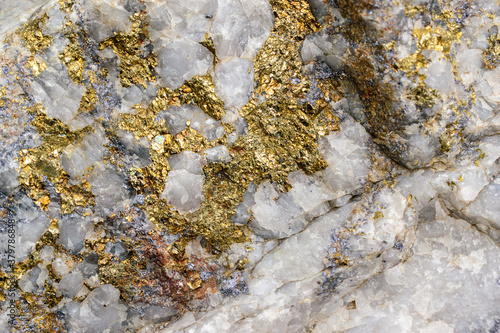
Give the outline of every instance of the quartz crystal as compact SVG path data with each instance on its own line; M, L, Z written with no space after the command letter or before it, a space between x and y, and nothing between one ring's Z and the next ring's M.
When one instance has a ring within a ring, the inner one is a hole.
M0 332L138 333L199 332L409 332L500 332L500 3L496 0L351 1L347 0L0 0Z

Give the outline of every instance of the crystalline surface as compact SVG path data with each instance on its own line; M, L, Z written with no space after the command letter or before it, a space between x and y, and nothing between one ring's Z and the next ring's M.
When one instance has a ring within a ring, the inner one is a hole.
M81 304L73 303L69 304L66 311L67 315L72 319L71 325L75 331L80 327L86 327L82 332L103 332L106 330L115 330L119 328L121 321L126 317L126 307L119 303L119 291L111 285L107 284L93 290Z
M59 221L58 225L60 233L59 239L62 245L67 249L74 253L78 252L84 247L85 237L88 231L90 226L88 221L83 221L79 218L67 218Z
M197 42L185 39L177 39L165 42L163 45L159 46L158 55L159 73L163 84L171 89L175 89L182 85L184 81L192 78L197 75L204 75L211 69L213 62L213 55L204 47Z
M364 285L349 296L330 319L320 321L317 326L317 332L352 330L357 331L371 329L386 332L396 330L412 332L425 330L443 332L466 331L471 328L494 327L497 311L485 305L499 301L499 294L485 292L490 288L494 291L497 287L499 248L482 234L473 229L464 221L447 218L424 224L419 229L413 256L404 263L387 270ZM355 301L355 309L350 308L345 305ZM478 284L485 286L480 291L476 288ZM463 314L456 318L455 313ZM336 317L344 320L332 320Z
M246 104L250 100L254 85L253 76L254 78L253 66L252 62L244 58L231 58L231 59L221 63L215 68L214 77L215 89L216 93L224 102L226 108L233 107L240 108Z
M200 1L194 0L188 1L166 1L165 6L172 18L172 29L176 31L179 35L184 36L191 40L202 41L210 28L211 22L217 11L217 0L204 0Z
M124 31L128 31L132 25L132 23L129 19L130 13L125 9L126 1L118 0L86 0L82 2L82 7L90 9L87 13L90 24L90 32L92 37L99 42L108 37L112 37L114 32Z
M203 184L204 176L201 168L202 164L201 158L198 154L187 151L180 154L173 155L168 159L171 166L171 170L165 182L165 187L161 197L166 199L169 204L174 206L180 213L191 213L200 208L203 198Z
M71 333L154 332L498 332L500 327L500 48L500 6L497 0L402 1L241 0L0 0L0 290L0 332L67 332ZM9 321L14 310L17 321Z
M263 0L253 1L246 1L218 0L218 11L209 33L213 36L217 54L220 59L225 59L229 57L246 57L252 59L257 53L267 38L273 25L273 19L268 2Z
M97 165L93 170L89 178L89 182L95 195L97 204L106 210L111 210L124 202L128 198L127 188L123 176L111 168L104 165Z
M215 120L205 113L197 106L185 104L181 106L173 106L159 114L159 119L164 118L170 134L174 135L180 133L187 127L187 123L189 122L190 127L194 129L210 141L220 138L224 135L224 129L221 125L221 122Z
M42 72L35 82L32 83L32 92L37 103L38 102L45 106L47 114L50 117L56 118L67 124L77 115L79 104L74 102L80 100L83 94L83 88L73 83L65 70L61 66L59 68Z
M342 131L325 137L320 142L320 150L329 165L327 169L323 171L323 176L326 184L337 198L353 192L358 189L362 188L364 182L366 182L371 162L369 157L367 143L369 137L365 130L356 122L350 120L344 123Z
M265 182L259 186L255 194L255 204L252 208L254 219L254 226L256 234L269 238L278 238L287 237L301 231L305 227L306 221L302 216L304 213L303 209L296 203L293 197L290 193L285 193L279 194L270 182Z

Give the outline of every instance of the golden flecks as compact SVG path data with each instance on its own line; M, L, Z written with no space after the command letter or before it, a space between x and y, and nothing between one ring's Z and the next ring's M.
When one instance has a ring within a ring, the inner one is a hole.
M5 106L6 104L4 99L6 98L7 92L7 87L3 86L1 87L0 88L0 108Z
M198 270L213 271L218 267L209 264L202 259L193 257L187 258L185 254L185 242L177 242L173 244L167 242L161 231L156 230L146 234L136 234L120 239L127 250L127 258L122 260L106 252L106 243L114 240L107 238L88 243L89 249L98 255L99 277L102 283L111 283L120 290L121 297L128 302L129 307L146 302L151 304L174 305L180 309L185 306L194 298L201 299L217 290L214 278L202 280L199 275Z
M32 54L32 56L28 58L27 63L32 70L34 77L37 77L41 72L47 68L47 66L43 60L35 57L37 53L39 53L49 47L53 40L53 37L43 34L43 29L49 17L45 12L45 14L37 18L31 20L24 24L21 28L16 31L23 41L24 46L28 48Z
M397 68L405 73L409 77L413 76L418 75L421 68L427 68L429 65L429 60L419 52L410 55L400 60L397 64Z
M51 302L55 298L61 300L63 296L52 298L51 294L55 294L55 287L46 284L45 288L47 292L40 296L27 293L20 294L23 299L16 301L17 313L20 318L31 318L28 320L16 320L12 328L12 332L38 332L42 333L67 332L66 325L63 319L54 312L50 312L46 310L49 304L55 304Z
M213 40L207 32L204 39L200 44L206 47L213 55L214 56L213 63L214 67L218 62L218 59L216 53L215 46Z
M160 88L158 91L157 96L153 101L148 108L135 107L135 113L123 114L118 125L119 129L130 131L135 135L136 139L143 137L147 137L151 142L154 137L166 131L165 126L162 126L156 119L159 112L166 109L172 105L172 101L173 91L167 88Z
M333 110L330 104L326 104L324 107L320 105L320 111L315 118L314 121L315 132L320 136L324 136L329 134L331 132L340 130L339 125L340 121L337 116L334 115Z
M423 5L417 6L415 6L405 5L405 14L411 18L413 18L418 14L424 12L426 12L428 7Z
M307 1L271 1L276 20L274 29L254 61L255 77L257 84L254 94L265 94L268 100L260 104L253 99L243 108L241 114L248 122L248 133L230 146L231 162L211 164L204 167L205 178L203 203L197 214L197 220L193 228L198 228L200 234L206 238L216 253L225 249L236 241L243 241L245 237L240 228L235 226L229 219L234 213L236 205L241 202L243 194L252 182L257 185L266 180L274 181L280 189L286 192L290 187L286 178L290 172L300 169L309 174L322 169L327 165L317 151L318 127L325 132L332 128L326 123L328 118L334 119L324 105L299 104L298 99L304 98L311 84L302 73L302 64L298 51L300 43L307 33L314 32L318 25L311 13ZM319 114L322 120L316 122ZM296 78L300 83L293 83Z
M440 144L439 148L442 154L450 151L451 147L451 139L449 134L448 131L444 131L439 137L439 144Z
M58 2L60 6L60 10L62 10L68 13L71 13L72 9L74 5L74 0L58 0Z
M45 196L37 200L36 204L44 210L47 210L50 202L50 200L49 196Z
M475 165L478 166L479 166L479 161L480 161L486 157L486 155L481 149L477 149L478 153L479 151L479 156L477 158L474 162Z
M215 94L215 87L210 73L203 76L196 76L186 82L180 87L174 91L166 87L160 88L156 97L148 108L148 113L154 116L161 111L165 110L171 105L194 104L201 108L206 113L216 120L220 120L225 115L224 104ZM135 134L139 137L146 136L144 131L140 135L136 130ZM146 135L151 139L152 135Z
M395 181L391 180L383 180L382 183L390 188L394 188L395 184Z
M99 48L101 50L111 47L114 53L118 55L120 59L119 68L119 76L122 86L128 87L134 84L142 85L145 89L148 85L148 82L153 82L156 80L154 68L157 66L157 57L154 52L144 53L141 46L148 41L148 27L145 13L139 13L131 16L132 26L131 31L127 33L123 32L116 33L115 36L106 39L100 43Z
M376 211L374 215L374 219L376 219L383 218L384 216L382 212L380 211Z
M322 158L317 149L317 141L318 135L315 130L314 123L314 110L306 105L300 105L295 100L281 98L277 100L270 100L258 105L248 104L242 111L248 123L248 134L234 145L243 147L243 151L239 153L248 152L252 162L250 170L241 170L242 174L249 173L249 177L254 173L258 174L259 182L268 179L276 183L281 190L289 190L289 185L286 178L290 172L302 169L306 174L311 174L326 167L326 163Z
M169 134L164 120L157 120L158 113L173 105L180 105L186 103L195 104L208 114L216 119L220 119L224 115L223 102L214 94L214 86L210 75L193 77L182 86L174 91L167 88L160 88L156 97L146 109L137 107L135 113L123 115L118 125L119 129L130 131L134 134L136 138L147 137L152 144L150 152L153 163L147 167L147 172L150 183L158 194L163 191L164 182L169 169L167 161L167 157L171 154L179 153L185 150L199 152L204 149L213 147L218 144L224 143L226 139L217 140L210 142L194 130L188 126L185 130L174 136Z
M415 212L415 210L413 206L413 195L411 194L409 194L406 199L407 199L408 204Z
M46 281L41 295L35 295L27 293L21 293L21 299L16 301L18 311L17 315L27 315L36 322L42 324L41 328L46 328L47 320L53 315L46 310L46 306L53 307L59 303L63 296L58 296L54 286ZM49 245L57 250L56 240L59 234L57 226L58 221L53 219L48 229L36 244L34 249L23 262L15 263L12 272L8 274L0 273L0 287L4 290L16 287L20 278L30 270L42 262L40 255L40 251L45 245ZM49 267L49 275L56 283L58 280L53 274ZM53 332L48 329L39 329L40 332ZM26 302L27 307L22 307L19 302ZM57 326L55 322L51 322L55 325L47 327L54 328Z
M462 138L462 134L459 123L462 116L461 111L464 110L468 112L464 107L460 107L460 108L455 105L449 105L447 108L448 110L453 112L457 115L457 119L448 125L447 125L445 129L441 134L438 139L440 144L439 149L443 154L451 150L452 145Z
M69 177L62 169L60 162L60 156L62 152L69 144L82 138L84 134L88 133L89 129L87 128L77 132L71 132L68 127L56 119L48 118L40 105L36 105L28 111L36 117L30 124L37 128L42 137L42 144L36 148L22 150L19 154L19 181L22 187L26 189L28 194L41 209L47 210L50 198L49 193L45 186L44 176L48 178L55 186L56 192L60 193L61 201L61 211L65 214L70 213L78 206L94 205L93 195L87 182L83 182L79 185L71 185L68 183Z
M435 100L439 97L439 90L428 87L425 83L425 78L420 78L416 87L410 90L409 99L414 101L417 106L430 108L435 104Z
M383 48L388 51L390 50L395 51L396 49L396 44L397 44L395 40L393 40L389 42L383 44Z
M32 69L32 73L34 77L36 77L43 71L47 68L47 66L45 62L41 59L36 59L34 58L36 57L32 56L28 58L27 63L30 67Z
M299 52L300 43L307 34L315 32L319 29L319 25L310 11L309 5L307 1L270 1L275 15L275 26L269 37L259 52L254 61L255 80L257 84L255 94L265 94L267 99L275 95L285 98L296 98L304 97L305 93L310 90L310 82L302 72L302 63ZM291 79L295 79L297 83L293 83Z
M169 155L188 150L197 152L224 142L225 138L210 142L194 130L189 127L180 133L173 136L167 133L164 121L158 122L151 121L154 117L145 110L140 110L136 117L139 115L143 118L138 122L146 125L149 129L150 136L154 135L150 152L152 162L148 167L141 169L134 168L129 171L131 185L141 194L153 190L152 194L146 197L145 209L151 221L160 226L165 226L175 233L189 231L188 237L203 235L215 252L224 249L235 242L240 242L245 239L240 227L235 226L228 218L234 213L234 208L240 201L245 188L238 188L238 185L227 179L221 179L222 172L220 175L215 174L223 168L220 164L211 165L204 168L206 181L204 187L204 201L198 213L193 214L189 222L174 210L169 207L164 200L158 200L158 196L163 191L164 183L170 169L167 159ZM126 123L122 122L120 126L132 129L126 125L135 124L134 122ZM234 195L238 198L231 199ZM139 131L135 131L136 136Z
M265 95L267 100L260 104L254 98L242 109L241 114L248 122L248 133L229 147L231 161L226 163L214 163L204 166L205 182L203 187L204 199L200 209L185 218L163 200L158 200L158 196L162 193L169 168L167 156L188 150L198 152L219 144L226 144L227 135L235 130L229 125L225 125L226 135L220 139L210 142L189 126L177 135L169 135L163 120L157 120L157 114L172 105L194 104L215 119L221 119L224 114L224 103L214 94L214 86L210 75L195 77L174 91L167 88L160 88L156 97L147 109L137 107L134 113L123 115L118 125L119 129L131 131L136 138L147 137L151 143L150 155L153 162L146 168L129 170L130 182L135 190L146 195L143 208L147 211L149 219L159 227L167 227L172 233L182 233L186 236L177 242L181 250L174 246L169 252L176 255L182 254L182 244L196 236L202 236L214 254L220 253L234 243L244 241L246 237L243 228L229 221L248 186L253 182L257 185L266 180L274 181L283 192L290 188L287 179L289 173L300 169L309 174L325 168L326 163L318 153L317 140L319 135L326 135L329 131L338 129L338 120L334 116L328 101L336 101L339 97L330 93L328 83L319 83L325 98L312 104L299 102L309 91L311 83L303 73L299 49L301 42L306 35L317 30L319 26L310 11L307 1L271 1L276 20L275 28L254 61L255 77L257 84L255 95ZM198 289L196 277L188 287ZM210 41L207 37L203 44L210 49Z
M66 37L71 41L59 55L59 58L66 66L70 77L74 83L81 83L84 78L85 72L85 68L86 62L83 55L83 51L78 41L78 37L74 27L71 23L67 27Z
M477 102L477 96L475 90L472 88L471 87L472 93L470 96L470 99L475 106Z
M448 54L450 51L452 44L460 39L462 35L462 32L456 30L459 29L454 27L450 28L444 28L440 26L433 27L430 25L420 29L415 27L413 31L413 35L417 40L417 48L420 50L428 49L429 50L434 50Z
M433 12L431 15L433 21L427 26L420 28L414 28L412 34L416 41L417 51L410 55L400 60L395 66L395 68L404 72L409 78L421 74L419 71L422 68L427 68L429 64L429 60L421 54L423 50L434 50L442 53L447 57L454 42L459 42L462 36L461 27L454 18L453 11L442 10L439 15ZM405 6L406 15L412 18L417 14L421 12L428 12L427 6ZM442 22L440 25L436 21Z
M215 145L214 143L212 144L205 138L199 133L188 125L186 129L176 135L172 137L172 143L170 146L170 153L178 153L184 151L192 151L198 153L206 148L211 147Z
M80 105L78 111L78 113L87 113L91 111L96 107L97 101L97 95L95 89L91 88L87 88L80 101Z
M235 265L236 269L241 271L245 269L245 266L249 261L247 257L246 258L238 260Z
M64 297L63 295L57 296L57 289L50 283L45 281L43 288L43 293L39 294L25 293L21 293L21 298L15 301L17 309L17 315L21 318L30 318L30 320L17 320L13 326L13 331L33 331L46 333L53 332L64 332L65 323L60 316L53 312L47 310L56 306Z
M346 307L347 310L352 310L356 309L356 302L357 301L353 300L349 302Z
M189 273L190 273L187 280L187 285L193 290L200 288L203 282L200 277L200 273L194 271Z
M130 257L123 261L119 261L113 260L113 256L105 252L105 243L99 243L99 245L92 250L99 254L99 277L102 283L109 283L120 289L123 294L133 294L133 288L139 285L141 281L138 264L140 259L135 255Z
M308 1L301 0L295 1L291 1L287 0L283 1L279 0L271 0L270 2L275 18L275 24L274 29L271 35L274 33L288 39L298 41L304 38L308 34L319 30L320 26L311 11Z
M173 97L176 103L181 103L196 104L206 113L216 120L220 120L224 114L224 104L215 94L215 86L210 75L208 74L204 76L197 76L185 83L185 84L175 91Z
M482 54L484 68L489 69L493 69L497 67L500 62L500 35L496 34L498 35L493 35L488 37L488 41L489 45L487 49Z
M24 43L24 46L30 50L33 55L44 50L49 47L53 40L53 37L43 34L43 28L49 18L48 14L46 13L41 16L33 19L24 24L21 28L17 30L17 34L20 36Z

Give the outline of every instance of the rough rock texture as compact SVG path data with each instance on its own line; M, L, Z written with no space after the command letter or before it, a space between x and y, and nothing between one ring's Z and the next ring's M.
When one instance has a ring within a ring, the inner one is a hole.
M205 47L194 41L179 39L167 42L161 47L158 52L159 73L162 78L162 83L166 86L172 89L176 89L186 81L197 75L203 75L207 73L212 66L213 60L213 55Z
M254 75L252 62L244 58L231 58L229 60L219 63L214 72L214 78L215 90L217 94L224 102L226 108L233 107L240 108L246 104L250 99L253 91L254 85L253 77Z
M500 328L500 38L500 6L497 0L402 1L302 0L99 0L0 1L0 332L498 332Z

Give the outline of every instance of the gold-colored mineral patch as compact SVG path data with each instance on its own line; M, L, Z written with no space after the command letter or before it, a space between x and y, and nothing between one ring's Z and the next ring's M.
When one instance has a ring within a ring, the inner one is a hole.
M406 4L405 7L405 14L411 18L414 18L417 14L428 11L427 10L427 6L421 5L416 6L414 5L410 5Z
M428 67L429 61L422 54L422 50L434 50L442 53L447 57L453 44L461 40L462 34L460 25L455 22L453 12L446 10L442 10L439 14L431 13L432 20L431 24L421 28L414 28L412 34L416 41L417 51L405 58L400 60L397 65L397 68L403 71L409 77L415 76L419 73L419 69ZM420 12L428 12L428 6L405 6L406 15L412 18ZM434 23L438 21L444 24Z
M87 88L81 99L79 108L78 113L87 113L93 110L96 106L98 100L97 99L97 95L95 90L91 88Z
M154 52L144 53L141 46L148 41L148 25L145 13L138 13L131 16L131 20L133 23L130 33L120 32L102 41L98 48L102 50L111 47L114 53L118 55L120 59L119 68L119 76L122 86L128 87L134 84L138 84L146 88L149 82L155 82L156 78L154 69L157 64L157 57Z
M429 26L422 28L414 28L413 32L413 36L417 39L417 48L420 50L428 49L429 50L434 50L448 54L450 51L452 44L457 41L461 39L462 33L455 27L450 27L444 28L440 26L433 27L429 25Z

